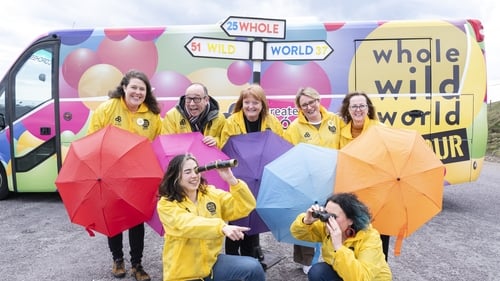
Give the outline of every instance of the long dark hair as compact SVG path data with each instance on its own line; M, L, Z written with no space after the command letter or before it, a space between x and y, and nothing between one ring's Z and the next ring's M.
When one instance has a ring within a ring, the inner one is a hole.
M182 187L179 183L183 172L183 167L184 163L188 160L194 160L198 166L198 162L194 156L190 154L183 154L173 157L170 162L167 169L161 182L159 186L159 195L165 198L170 201L176 201L180 202L186 197L186 193L184 191ZM206 193L206 188L207 182L205 178L201 176L199 189L202 193Z
M375 108L372 102L368 96L368 95L362 92L351 92L345 96L342 102L342 103L340 111L340 115L344 120L347 124L348 123L353 120L352 119L351 114L350 116L349 109L350 101L353 96L364 96L366 99L368 108L368 112L367 115L369 119L376 120L377 118L375 112Z
M326 203L331 202L338 204L345 214L347 218L351 219L353 222L352 228L357 232L360 230L364 229L370 224L371 220L371 216L368 207L360 201L355 194L351 193L338 193L334 194L327 198L325 205L326 207Z
M156 114L158 114L161 112L160 107L155 96L154 96L152 92L152 88L149 80L147 76L142 72L135 70L129 70L124 76L121 81L119 85L113 90L108 93L109 98L121 98L125 96L125 93L123 89L124 86L127 87L133 77L141 80L146 84L146 95L144 103L145 103L150 111Z

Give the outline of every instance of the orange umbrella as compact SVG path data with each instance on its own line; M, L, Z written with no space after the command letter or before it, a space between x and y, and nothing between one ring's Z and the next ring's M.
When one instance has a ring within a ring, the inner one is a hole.
M397 129L384 126L373 126L338 152L336 180L334 188L335 193L344 192L353 192L369 207L373 217L373 225L381 234L397 236L394 254L399 256L403 237L407 237L440 212L442 208L443 188L445 169L443 164L418 132L411 130Z

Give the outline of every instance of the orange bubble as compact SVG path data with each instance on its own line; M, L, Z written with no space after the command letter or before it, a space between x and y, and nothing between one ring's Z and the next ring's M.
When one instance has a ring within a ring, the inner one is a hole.
M115 89L122 79L123 75L116 67L108 64L99 64L91 67L83 73L78 86L79 98L96 98L92 99L84 100L85 105L91 109L95 109L98 105L107 99L108 92Z

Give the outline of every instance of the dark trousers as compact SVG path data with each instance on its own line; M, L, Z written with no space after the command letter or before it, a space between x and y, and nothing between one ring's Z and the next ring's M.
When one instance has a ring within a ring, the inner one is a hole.
M131 258L130 261L132 265L141 264L144 246L144 241L145 231L144 224L142 223L138 225L129 229L128 231L130 250L130 254ZM108 244L114 260L123 259L123 233L121 233L112 237L108 237Z
M381 234L380 237L382 241L382 244L383 252L385 256L385 259L387 262L388 258L388 253L390 237L389 235L385 235Z
M262 255L260 247L260 238L258 233L253 235L245 235L243 240L234 241L226 237L225 244L225 250L226 254L230 255L234 255L249 256L257 258Z

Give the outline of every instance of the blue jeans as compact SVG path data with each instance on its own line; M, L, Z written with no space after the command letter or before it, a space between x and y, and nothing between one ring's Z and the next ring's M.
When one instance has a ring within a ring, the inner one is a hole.
M313 264L308 273L308 280L311 281L342 281L342 278L333 270L332 266L324 262L318 262L320 263Z
M245 256L239 256L231 255L219 254L217 260L212 269L213 273L213 279L210 275L203 280L205 281L265 281L265 273L260 262L256 258Z

